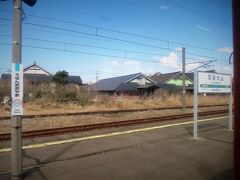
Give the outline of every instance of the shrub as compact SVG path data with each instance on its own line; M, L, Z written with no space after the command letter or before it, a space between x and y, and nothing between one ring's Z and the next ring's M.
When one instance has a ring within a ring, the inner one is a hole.
M0 80L0 105L1 105L9 103L5 101L9 101L11 96L11 90L10 81L8 81Z
M92 103L93 103L93 99L95 99L96 95L96 93L92 91L85 89L87 88L81 87L79 89L79 96L78 103L83 106L88 105Z
M32 89L33 93L32 91L32 96L31 98L32 100L42 98L49 100L51 100L52 95L53 91L53 89L51 87L49 82L43 82L37 85L34 85Z
M58 84L56 85L64 85L68 83L68 75L69 77L68 73L69 72L67 72L63 70L64 71L59 71L54 75L52 80L54 80L52 81Z

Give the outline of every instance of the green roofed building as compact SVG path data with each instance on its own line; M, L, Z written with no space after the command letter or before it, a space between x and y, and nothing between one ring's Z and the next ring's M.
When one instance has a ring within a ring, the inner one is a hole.
M182 86L183 78L182 73L179 71L175 72L167 73L163 74L159 73L156 73L153 75L149 77L156 82L161 89L165 89L171 91L171 92L180 91L182 90ZM193 91L193 87L194 75L193 73L186 73L185 83L186 89L188 92L192 92Z

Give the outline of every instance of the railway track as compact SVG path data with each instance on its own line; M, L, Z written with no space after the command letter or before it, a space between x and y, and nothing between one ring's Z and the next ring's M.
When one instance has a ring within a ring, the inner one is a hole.
M185 114L181 114L166 116L157 117L140 119L128 120L111 122L94 124L75 126L58 128L52 129L48 129L31 131L27 131L22 133L22 137L25 138L32 138L36 137L49 136L61 134L71 133L76 132L87 131L91 130L107 128L112 127L117 127L134 125L139 124L154 122L159 122L163 121L180 119L185 118L193 117L193 113L187 113ZM203 116L210 115L226 113L229 111L227 110L214 110L216 111L212 111L198 112L199 116ZM10 140L11 136L10 132L7 134L0 134L0 141L6 141Z
M136 112L140 112L152 110L163 110L172 109L172 110L176 109L180 109L183 107L179 106L174 106L176 107L169 107L151 108L133 109L114 110L98 111L92 111L82 112L64 113L57 113L47 114L29 115L24 115L23 118L29 118L27 119L36 118L48 117L65 116L70 116L87 115L105 114L114 114L121 113ZM226 104L223 104L219 105L203 105L199 106L199 108L210 107L222 107L227 106ZM6 120L11 119L11 116L2 116L1 115L0 120ZM193 108L193 106L186 106L186 108Z

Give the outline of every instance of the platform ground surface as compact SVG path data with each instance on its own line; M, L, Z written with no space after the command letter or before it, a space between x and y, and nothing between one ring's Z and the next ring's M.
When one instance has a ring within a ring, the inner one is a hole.
M203 122L199 123L199 135L200 139L196 140L192 139L192 124L179 125L168 127L124 134L86 140L44 147L29 149L23 151L24 163L24 179L65 179L108 180L122 180L126 179L149 180L160 180L182 179L187 180L224 179L232 179L233 159L233 132L227 129L227 119L220 119L218 120ZM106 134L114 132L124 132L128 130L139 129L147 127L154 127L188 121L192 119L186 119L181 121L173 121L158 123L154 123L128 127L113 128L69 135L62 135L57 138L39 139L33 141L27 140L25 144L47 141L78 137L83 137L95 135ZM10 152L0 153L0 179L10 179Z

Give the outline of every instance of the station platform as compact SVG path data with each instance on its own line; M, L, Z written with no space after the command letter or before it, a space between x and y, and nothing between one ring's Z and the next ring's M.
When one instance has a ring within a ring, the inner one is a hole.
M72 134L53 137L37 138L33 140L24 140L23 161L24 170L23 173L24 179L48 179L55 180L64 179L69 180L73 179L90 180L121 180L126 179L131 180L182 180L180 179L189 180L199 180L212 179L210 180L232 179L233 167L233 131L227 129L227 118L223 115L220 117L203 117L204 121L199 122L199 139L193 139L192 134L193 128L192 119L185 119L181 120L132 126L117 128L112 128ZM10 150L6 147L0 147L0 179L11 179L10 164Z

